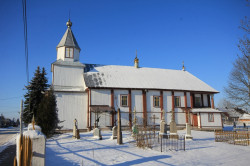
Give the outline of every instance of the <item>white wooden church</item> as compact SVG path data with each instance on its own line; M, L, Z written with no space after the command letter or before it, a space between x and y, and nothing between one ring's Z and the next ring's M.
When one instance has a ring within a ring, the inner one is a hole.
M152 125L153 121L152 116L155 115L158 119L155 120L158 125L162 117L162 111L165 110L165 119L169 125L171 118L171 111L173 113L177 126L184 127L189 118L192 126L202 129L207 129L222 128L221 112L214 108L214 94L220 93L184 69L184 65L182 70L176 70L139 67L139 60L136 55L133 66L85 64L79 62L79 58L81 50L75 38L71 29L72 24L69 19L67 23L67 29L59 44L57 46L57 60L51 65L52 77L52 84L56 95L59 119L64 122L62 124L64 129L73 129L74 119L77 119L79 129L93 129L95 122L99 119L98 125L103 128L108 127L113 127L116 123L116 111L119 107L121 109L122 126L131 127L134 114L138 120L138 123L142 125ZM133 113L136 109L136 114Z

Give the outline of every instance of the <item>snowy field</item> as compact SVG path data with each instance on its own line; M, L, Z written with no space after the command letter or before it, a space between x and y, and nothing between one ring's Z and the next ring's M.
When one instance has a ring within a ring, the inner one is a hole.
M110 139L113 132L109 131L102 132L103 140L97 140L92 138L92 132L85 133L81 133L81 139L79 140L72 139L72 133L67 133L59 135L47 140L46 145L46 166L57 166L61 165L65 166L78 165L83 165L87 166L94 165L113 165L117 166L138 165L148 166L175 165L186 165L190 166L199 165L207 165L212 166L216 165L235 166L249 165L250 150L250 146L241 146L224 143L214 142L214 132L196 131L191 131L194 139L186 142L186 151L175 151L161 152L149 149L140 149L134 146L135 145L128 132L123 132L123 145L117 145L115 140ZM180 134L184 134L184 131L179 131Z

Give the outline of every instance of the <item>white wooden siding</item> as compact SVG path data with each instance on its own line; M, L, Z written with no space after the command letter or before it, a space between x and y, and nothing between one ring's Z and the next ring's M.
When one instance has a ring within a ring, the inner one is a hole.
M134 118L133 110L134 111L135 108L136 110L137 114L136 112L137 123L141 125L144 123L142 123L143 121L143 106L142 95L142 91L140 90L132 90L131 93L131 97L132 103L131 101L132 107L132 122Z
M202 128L217 127L222 125L221 120L221 114L219 113L213 113L214 117L214 122L208 122L208 113L200 113L201 117L201 126Z
M184 92L174 92L174 96L180 96L181 100L181 107L185 107L184 98Z
M57 60L62 59L60 60L64 60L65 56L65 47L61 47L57 48Z
M79 55L80 53L78 49L74 48L74 61L79 61Z
M83 87L84 83L83 74L84 71L82 67L68 66L62 66L54 65L54 70L53 77L54 77L53 81L53 85L58 86L67 86L65 87L76 86Z
M166 113L165 118L168 125L169 125L171 121L171 117L172 105L172 92L170 91L166 91L168 92L164 92L163 95L166 96L166 100L167 100L166 104L167 104L165 108L164 106L164 109ZM165 101L165 96L164 99Z
M91 105L109 105L110 107L111 103L111 91L109 90L96 89L92 89L91 92Z
M91 115L92 120L91 121L91 126L95 127L94 126L95 120L99 117L100 117L99 120L98 125L99 127L103 127L110 126L111 125L110 121L111 119L111 115L108 113L104 113L98 114L98 117L96 114L96 118L94 113L91 114Z
M178 125L185 125L186 123L186 116L185 112L182 112L182 111L178 113L175 113L175 118L177 126Z
M147 107L147 112L159 112L161 111L160 106L158 107L154 107L153 102L154 101L153 97L156 96L160 96L160 91L149 91L146 93Z
M121 106L120 95L128 95L128 90L114 90L114 104L116 111L119 106L121 113L121 125L124 126L128 126L129 122L129 107L123 107Z
M60 60L69 61L79 61L79 50L75 48L74 49L74 59L70 58L65 58L65 47L61 47L57 48L57 60L62 59Z
M87 94L85 93L71 93L59 92L55 92L56 100L57 100L58 116L60 121L65 121L58 125L62 125L63 127L63 129L73 129L74 123L74 119L76 118L78 122L78 128L81 129L86 129L87 127Z
M172 104L171 101L172 101L171 92L169 91L164 91L163 94L163 110L164 108L165 112L170 111L172 107L171 104Z

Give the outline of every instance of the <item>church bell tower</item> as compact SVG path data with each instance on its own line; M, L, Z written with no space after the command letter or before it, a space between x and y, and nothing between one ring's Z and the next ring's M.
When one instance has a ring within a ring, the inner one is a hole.
M66 22L67 28L67 29L61 40L57 46L56 48L57 50L57 60L70 61L74 62L79 61L79 55L81 50L75 38L71 29L72 25L72 23L69 18L67 24Z

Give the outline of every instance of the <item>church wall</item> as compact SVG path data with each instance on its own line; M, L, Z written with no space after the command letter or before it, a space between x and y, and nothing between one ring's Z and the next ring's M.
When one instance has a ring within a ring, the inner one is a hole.
M163 108L165 111L166 112L171 111L172 106L170 105L172 104L171 99L172 101L171 92L169 91L163 91Z
M78 86L82 87L84 85L83 72L83 68L70 66L62 66L54 65L54 71L53 75L54 79L53 80L53 85L68 86Z
M91 91L91 105L107 105L111 106L111 91L109 90L93 89Z
M184 92L174 92L174 96L180 96L181 100L181 107L185 107L184 96ZM179 109L174 110L179 112L181 110Z
M155 114L158 119L156 119L156 124L159 125L161 115L160 113L162 108L153 106L153 96L160 96L160 90L149 90L146 92L147 108L147 117L148 125L152 125L153 121L149 118ZM121 95L129 95L129 90L124 90L114 89L114 106L116 111L118 107L121 109L122 126L129 126L129 106L121 106ZM138 122L136 123L141 124L143 123L143 109L142 90L131 90L131 103L132 121L134 118L133 109L136 108ZM91 89L91 105L107 105L111 106L111 89ZM185 107L185 103L184 92L178 92L180 91L174 93L175 96L180 96L181 100L181 106L182 108L175 108L175 119L177 125L186 125L186 117L185 110L181 109ZM172 101L172 95L171 91L163 91L163 108L166 112L165 117L167 124L170 124L171 119ZM103 115L105 114L99 116L101 116L99 125L104 127L105 126L110 126L110 115ZM186 92L187 100L187 107L190 107L190 92ZM202 121L204 120L202 118L198 113L198 124L200 127L200 116ZM206 99L207 101L206 95L203 96L204 104L207 104ZM94 124L94 119L96 118L92 114L92 127ZM201 96L201 94L195 94L195 96Z
M205 128L216 127L222 127L221 118L221 114L219 113L213 113L214 117L214 122L209 122L208 119L208 113L200 113L201 117L201 128Z
M85 129L87 128L86 123L87 125L87 95L85 92L81 93L76 93L70 92L72 93L64 92L55 92L56 100L57 100L58 116L60 121L65 121L58 125L62 125L63 127L63 129L73 129L74 121L75 117L77 119L78 123L78 128L81 129Z
M132 120L134 119L134 115L133 112L135 108L136 110L137 114L136 112L137 123L142 125L143 123L142 124L143 120L143 108L142 95L142 91L140 90L132 90L131 93L132 114Z
M171 118L172 102L172 95L171 91L164 91L163 93L164 107L165 113L166 111L165 119L168 125L170 124Z
M128 126L129 124L129 107L127 106L125 107L121 106L121 95L128 95L128 90L114 90L114 106L117 111L118 106L120 108L121 114L121 125L124 126Z
M185 125L186 123L186 116L185 112L180 109L177 110L179 111L175 113L175 120L177 125Z
M75 48L74 49L74 61L79 61L79 50Z
M65 54L65 47L61 47L57 48L57 60L62 59L60 60L64 60Z
M176 124L181 125L185 125L186 121L186 116L184 111L183 110L183 109L179 108L175 108L175 118ZM174 96L180 96L181 102L181 107L185 108L183 107L185 107L185 101L184 92L174 92Z
M109 113L104 113L98 114L98 116L93 113L91 115L91 126L94 127L94 122L95 124L96 118L100 117L99 118L98 126L100 127L103 127L110 126L111 116Z
M150 90L146 92L147 109L147 123L148 125L152 125L153 120L149 119L155 114L155 116L159 118L159 119L156 120L156 124L159 125L160 120L161 116L161 110L160 106L158 107L154 107L154 96L160 96L160 91L152 90Z
M91 105L106 105L111 106L111 92L110 90L96 89L92 89L91 92ZM108 113L106 113L98 114L98 117L96 116L95 118L95 114L93 112L91 115L91 124L93 127L96 119L94 119L100 117L99 120L98 126L103 127L110 126L110 116L112 116Z

